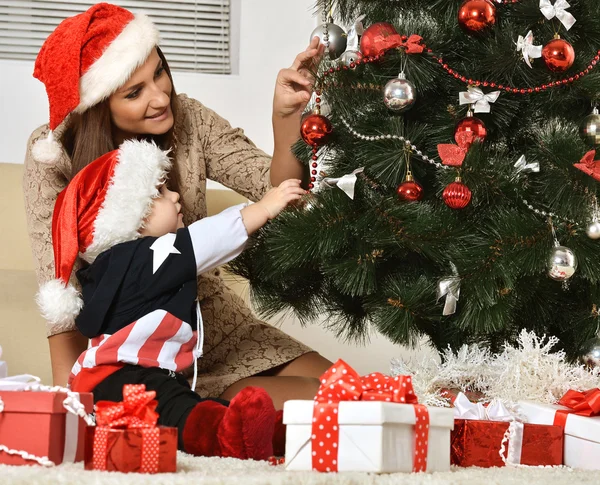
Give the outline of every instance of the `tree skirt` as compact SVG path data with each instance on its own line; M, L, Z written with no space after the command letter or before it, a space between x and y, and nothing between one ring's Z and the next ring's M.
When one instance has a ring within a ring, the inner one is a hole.
M208 458L194 457L178 452L178 472L174 474L159 474L151 476L138 474L126 474L91 471L84 471L82 463L61 465L53 468L47 468L39 466L24 466L20 467L0 465L0 481L1 485L16 484L30 485L41 484L67 484L80 485L87 484L102 485L135 484L202 485L242 484L247 485L269 484L280 485L352 485L365 484L369 485L408 484L412 485L465 484L507 485L541 483L548 485L573 483L580 484L598 484L598 472L592 471L573 470L565 467L531 467L483 469L479 468L453 468L451 472L428 474L395 474L379 475L360 473L323 474L315 472L286 472L284 466L272 466L265 462L245 461L226 458Z

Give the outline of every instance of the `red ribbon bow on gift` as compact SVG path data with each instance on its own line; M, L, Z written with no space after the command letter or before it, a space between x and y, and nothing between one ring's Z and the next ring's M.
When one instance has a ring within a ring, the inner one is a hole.
M123 401L118 403L107 401L98 401L96 404L96 422L98 426L103 426L111 428L147 428L156 426L158 415L155 410L158 404L155 399L156 395L155 391L146 391L145 384L133 385L129 384L123 386Z
M424 52L425 46L421 44L422 38L421 36L415 34L411 34L406 41L402 40L399 46L405 48L407 54L420 54Z
M449 166L461 166L469 149L476 138L475 133L468 131L470 132L460 132L456 134L456 140L458 145L450 144L438 144L438 152L443 164Z
M339 428L338 423L338 409L340 401L382 401L414 405L416 418L415 423L415 435L416 439L413 466L413 472L426 471L427 462L429 415L426 406L418 404L418 400L412 386L412 378L408 376L403 376L390 377L380 373L375 373L362 377L350 366L340 359L321 376L321 385L316 395L313 416L311 443L312 447L312 462L313 470L322 471L337 471L338 459Z
M96 406L96 421L97 427L94 434L93 468L99 470L106 470L108 447L108 435L111 429L118 428L132 429L137 428L142 428L142 444L140 473L157 473L159 461L159 437L160 431L156 424L159 417L155 410L157 406L156 391L147 391L144 384L135 385L129 384L123 386L123 401L118 403L107 401L97 401Z
M569 414L574 414L588 417L600 415L600 389L596 388L581 392L572 390L567 391L563 397L559 400L558 404L571 408L568 410L559 410L556 412L553 424L565 428L567 420Z
M596 150L592 150L586 153L579 163L574 164L574 167L582 171L596 180L600 182L600 160L594 160L596 154Z

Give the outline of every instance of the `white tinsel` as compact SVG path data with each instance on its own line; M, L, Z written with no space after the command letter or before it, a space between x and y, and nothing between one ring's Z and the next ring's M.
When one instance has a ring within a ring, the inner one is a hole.
M440 394L442 389L447 388L463 391L480 391L483 395L483 400L499 399L510 405L524 399L550 404L556 403L568 389L581 390L600 387L600 367L589 370L584 366L571 364L566 361L564 351L551 352L558 342L557 337L537 337L535 333L523 330L518 339L518 346L505 345L503 351L497 355L493 355L486 349L481 349L475 345L463 346L455 353L448 349L443 353L441 364L433 359L427 359L415 364L393 359L391 363L391 375L406 374L413 374L413 385L421 403L436 406L449 406L449 399Z

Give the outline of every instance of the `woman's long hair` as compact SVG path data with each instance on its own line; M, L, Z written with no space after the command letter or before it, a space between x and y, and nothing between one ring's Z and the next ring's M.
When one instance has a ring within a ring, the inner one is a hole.
M62 134L61 142L71 160L71 175L73 176L90 163L101 156L117 148L114 143L112 133L113 127L110 112L108 98L102 102L90 108L83 113L72 113L67 122L68 126ZM158 45L156 49L172 85L170 105L174 120L173 127L163 135L147 135L147 140L152 140L163 150L171 150L169 155L173 160L175 156L176 145L174 132L177 118L177 98L170 69L165 57ZM168 182L169 189L178 191L177 183L178 179L174 164Z

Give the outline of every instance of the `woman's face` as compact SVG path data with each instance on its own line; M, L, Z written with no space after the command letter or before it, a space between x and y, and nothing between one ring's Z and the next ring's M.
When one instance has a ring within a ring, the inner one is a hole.
M115 142L119 145L124 139L134 138L138 135L162 135L172 128L174 120L170 105L172 85L156 49L154 49L146 61L132 75L125 85L109 97L109 104L112 122L115 128L114 132Z

